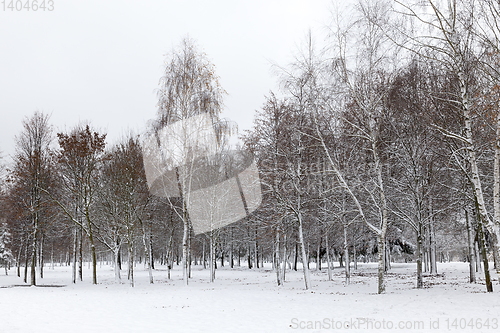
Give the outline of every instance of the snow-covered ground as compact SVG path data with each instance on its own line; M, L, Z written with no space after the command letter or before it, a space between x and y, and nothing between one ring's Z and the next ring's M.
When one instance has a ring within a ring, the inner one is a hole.
M487 293L481 273L478 284L468 284L468 266L464 263L443 263L438 266L440 273L437 277L425 277L425 289L415 290L415 264L393 264L388 276L387 294L377 295L376 264L361 264L353 274L350 285L345 285L343 269L335 268L333 281L327 281L327 271L312 271L313 289L308 291L303 289L302 272L287 271L287 281L284 286L277 287L275 274L269 267L256 269L222 267L217 270L215 283L209 283L209 272L196 265L193 269L193 277L188 287L183 285L180 268L176 266L169 281L165 267L158 267L154 272L155 284L149 285L147 270L140 266L136 266L136 286L132 289L123 278L123 284L115 284L112 267L103 266L98 269L99 286L91 285L91 271L85 266L83 282L72 285L70 267L45 268L45 278L38 280L39 287L25 287L13 268L6 277L1 269L0 274L0 332L260 332L500 332L500 287L497 276L493 273L495 293Z

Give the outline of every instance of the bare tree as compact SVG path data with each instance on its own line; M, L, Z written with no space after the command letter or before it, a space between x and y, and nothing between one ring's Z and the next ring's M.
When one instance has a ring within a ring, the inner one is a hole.
M9 230L7 224L4 219L0 219L0 266L3 266L5 270L5 275L8 275L8 271L14 258L12 253L11 248L12 235Z
M23 122L23 130L20 135L16 138L16 153L14 157L14 162L13 177L20 191L24 193L25 197L23 201L25 208L30 213L31 224L29 237L31 240L31 285L36 285L36 277L37 251L42 231L42 220L44 201L41 189L50 186L51 160L51 143L53 139L52 133L52 129L48 122L49 116L37 111L36 111L31 118L26 118Z
M160 132L167 126L178 126L178 135L169 135L176 142L166 142L163 148L173 151L171 154L172 158L165 167L171 169L170 179L166 181L172 184L179 184L179 190L172 189L177 195L166 194L167 198L174 197L181 197L181 208L175 210L183 222L183 278L186 285L188 284L189 272L189 248L190 226L187 208L187 199L185 195L190 192L190 183L193 173L192 164L197 156L193 151L206 149L212 142L206 142L197 134L200 132L214 130L205 128L219 123L219 117L222 107L222 102L225 92L221 87L213 65L204 54L200 52L192 39L184 38L177 49L173 50L166 60L164 74L161 79L158 91L158 117L153 126L154 135L158 137ZM208 115L208 124L203 118L195 118L204 114ZM147 158L152 158L150 154L146 154ZM223 129L217 125L215 129ZM197 123L196 119L202 121Z
M359 1L357 5L357 19L347 27L342 27L340 21L332 31L333 42L332 47L333 60L332 65L335 80L341 82L350 101L350 109L340 117L339 121L349 126L350 135L357 137L365 141L372 156L373 179L374 189L370 191L373 204L378 208L378 226L369 222L360 203L342 175L319 130L317 133L330 163L337 176L341 186L345 188L355 202L361 218L370 229L377 235L378 243L378 293L385 293L385 275L384 255L386 251L385 240L388 224L388 208L386 186L383 175L384 166L382 159L383 139L381 131L388 111L386 104L387 95L396 71L393 67L395 56L390 45L390 41L383 28L388 26L390 8L385 1Z
M435 216L451 208L455 196L450 196L450 200L441 200L445 197L438 191L443 188L437 184L448 182L443 178L445 173L450 173L447 163L441 156L447 156L447 149L440 134L429 129L434 116L441 111L434 104L434 99L429 95L431 91L440 88L439 81L434 78L438 73L431 74L430 68L425 68L424 64L416 60L396 78L390 93L391 116L392 120L387 129L390 134L392 143L389 151L392 176L390 180L390 185L395 196L391 206L393 213L399 218L409 224L416 234L417 238L417 288L423 288L422 270L424 243L425 239L429 237L429 257L431 274L437 273L434 226L434 220ZM434 196L442 199L435 200ZM438 82L437 86L431 83Z
M494 158L493 212L494 226L500 230L500 107L498 103L498 97L500 86L500 71L498 68L498 64L500 52L500 20L499 16L500 12L500 2L492 0L478 1L479 8L478 23L475 25L474 30L483 44L484 50L482 60L480 63L486 78L489 79L490 90L485 99L491 101L486 108L486 117L490 118L495 125L495 138L491 144L495 153ZM496 239L494 252L495 266L497 272L500 276L500 242L498 233L492 233ZM491 227L488 227L491 233Z
M60 169L60 178L64 189L63 198L59 199L49 191L45 190L61 209L64 214L75 224L75 240L73 274L73 282L75 282L77 232L80 231L79 261L80 265L79 273L82 280L82 230L86 234L90 243L92 262L92 283L97 285L97 263L94 232L95 224L92 210L96 203L97 194L99 187L98 173L103 162L106 135L91 131L90 126L86 124L85 128L77 127L68 134L58 132L58 138L60 149L58 156Z
M481 111L476 109L474 101L477 96L474 83L479 68L477 39L474 28L477 23L475 1L450 0L445 3L428 0L421 6L413 6L397 1L405 15L422 24L430 32L420 36L407 35L412 44L413 50L440 65L453 75L456 82L450 103L455 105L460 120L461 128L458 132L435 125L447 137L452 138L460 142L467 153L467 161L470 167L466 173L469 177L478 211L479 229L484 225L495 238L495 253L499 250L498 242L500 238L500 227L490 218L487 208L478 162L478 154L477 137L473 134L474 114ZM493 291L489 276L487 259L484 259L487 290Z
M113 251L115 259L115 279L120 280L118 258L121 242L126 241L129 261L128 267L130 285L134 287L134 274L133 270L135 242L138 233L142 231L142 239L149 273L150 283L153 283L151 250L146 224L149 196L143 165L142 152L138 139L131 136L114 146L105 158L105 164L103 168L102 187L99 200L107 223L100 225L98 237L107 247Z

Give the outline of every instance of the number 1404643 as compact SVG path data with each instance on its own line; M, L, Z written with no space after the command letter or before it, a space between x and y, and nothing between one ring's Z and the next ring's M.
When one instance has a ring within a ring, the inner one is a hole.
M53 11L55 7L54 0L3 0L0 2L1 6L0 7L2 11L13 11L11 12L31 11L35 12L40 11Z

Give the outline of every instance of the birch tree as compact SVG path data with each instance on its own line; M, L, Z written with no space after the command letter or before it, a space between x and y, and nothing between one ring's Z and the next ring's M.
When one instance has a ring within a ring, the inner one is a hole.
M264 214L272 224L272 229L274 229L275 237L274 243L275 249L274 255L277 284L282 285L284 281L284 276L285 264L280 271L281 264L286 260L286 230L289 229L284 222L286 213L286 208L283 202L279 200L280 194L281 179L285 161L281 146L286 145L285 132L286 123L284 120L284 113L286 110L282 102L277 99L275 95L271 93L262 109L258 111L255 117L253 130L247 132L243 137L245 148L256 156L262 178L263 190L263 204L258 212L265 212ZM280 255L281 244L283 245L284 256Z
M12 239L12 236L5 221L1 221L4 219L0 219L0 266L3 266L5 271L5 275L8 275L8 271L14 258L10 247Z
M192 117L204 114L208 115L212 124L218 124L225 92L220 85L219 79L216 75L214 66L208 59L206 55L198 50L194 41L189 38L184 38L178 47L172 51L165 61L164 75L161 77L158 92L158 116L152 130L157 133L163 128L178 122L182 122ZM177 142L165 143L180 151L180 159L175 166L178 179L172 183L180 183L181 194L188 193L193 170L189 167L195 156L192 151L195 147L185 145L189 141L188 137L193 135L192 131L196 130L196 126L179 130L182 137L177 138ZM187 199L184 195L180 195L182 200L180 209L175 210L183 222L183 238L182 242L183 256L183 283L188 284L189 273L188 269L190 226L186 203Z
M101 134L91 130L90 126L77 127L69 133L58 133L58 138L60 149L58 156L60 171L60 179L63 185L65 198L59 199L45 190L58 205L65 216L75 224L75 246L77 242L77 231L83 231L89 240L92 260L92 283L97 285L97 261L95 245L95 225L93 208L95 207L99 183L98 174L102 165L104 154L106 134ZM82 233L80 233L80 244L79 248L80 256L80 279L82 279ZM73 268L73 282L75 282L76 258L76 250Z
M487 95L491 96L489 106L486 111L491 113L490 118L495 125L495 137L492 143L494 154L494 169L493 174L494 178L493 193L493 226L488 227L488 231L494 227L500 230L500 107L498 103L498 97L500 86L500 72L498 65L500 54L500 3L492 0L486 0L477 2L480 8L479 21L475 28L476 33L484 45L484 54L480 65L490 82L490 93ZM494 240L495 267L499 276L500 274L500 243L499 234L492 233L496 240Z
M341 173L318 128L317 133L333 170L336 175L341 186L345 188L355 203L361 219L377 236L378 258L378 293L385 293L385 267L384 262L385 240L388 224L388 209L386 189L383 174L384 166L381 157L381 150L383 146L382 128L387 111L386 98L395 73L393 63L395 56L389 43L390 41L382 27L387 26L389 10L387 2L379 1L375 2L359 1L357 5L357 19L347 27L343 28L340 20L332 30L332 59L333 80L339 80L342 84L344 90L351 102L351 109L338 119L350 128L351 135L355 136L365 141L371 154L374 190L377 195L371 195L373 204L378 208L378 221L376 225L369 222L361 204ZM339 132L332 128L330 123L332 133Z
M429 230L431 274L436 274L435 238L434 233L434 217L447 209L451 208L451 200L433 200L433 196L441 196L438 184L447 182L443 178L443 173L450 173L447 163L440 157L448 155L440 136L430 129L430 123L433 119L433 115L440 113L441 109L437 110L429 93L438 89L429 81L440 83L436 78L439 74L432 75L422 62L414 61L401 74L395 81L390 94L391 115L392 120L388 130L391 134L392 140L390 151L390 159L392 176L390 182L395 195L395 199L392 205L393 213L412 227L417 237L417 288L423 288L422 271L425 231Z
M499 225L491 218L487 209L484 190L479 169L477 138L473 135L474 115L480 111L474 108L476 94L474 81L477 74L479 62L477 40L474 30L477 19L476 14L477 10L476 1L468 1L456 0L440 1L426 0L423 7L407 5L397 1L405 15L421 23L428 33L417 36L408 35L408 39L413 43L413 48L423 55L422 49L427 51L424 56L440 65L453 75L456 81L453 99L449 102L455 105L461 126L460 131L457 132L437 126L444 136L460 141L467 153L467 161L470 166L469 177L477 206L480 228L484 225L495 238L495 251L498 257L500 233ZM486 259L485 264L485 275L489 278L488 264ZM492 291L492 284L487 282L487 290Z
M26 118L23 122L23 130L16 139L16 152L14 158L13 178L17 188L18 193L24 197L22 201L24 208L29 214L31 222L29 238L31 241L31 285L36 285L36 277L37 255L43 224L44 195L40 189L50 187L51 165L51 143L53 139L52 134L52 129L48 122L49 117L41 112L36 111L31 118ZM28 256L27 251L28 247L28 243L26 243L26 263Z
M130 136L121 143L115 145L105 158L103 170L103 188L100 194L100 201L106 217L109 224L99 224L99 238L114 253L115 261L115 279L120 280L118 258L121 242L126 242L129 261L128 268L130 285L134 287L134 276L133 271L135 243L138 234L142 234L142 240L148 268L150 283L153 283L151 249L146 225L149 197L143 165L142 153L138 139Z

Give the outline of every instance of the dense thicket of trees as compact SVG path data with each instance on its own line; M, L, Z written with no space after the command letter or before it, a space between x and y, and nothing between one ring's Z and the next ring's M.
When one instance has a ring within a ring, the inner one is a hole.
M215 265L246 265L250 270L271 262L279 285L286 281L286 269L303 269L305 288L310 288L310 269L327 269L329 280L335 259L344 270L346 284L359 261L378 262L378 293L385 292L385 275L393 261L416 262L417 288L424 287L424 271L437 274L439 260L469 260L471 283L482 261L488 292L493 288L489 274L489 261L500 271L500 128L498 63L500 48L498 17L500 6L497 1L415 1L414 5L407 2L361 0L345 15L336 16L321 49L317 46L311 33L294 63L279 69L282 92L269 94L261 109L257 111L252 128L242 135L244 153L254 155L259 168L263 198L261 208L241 221L207 234L193 235L185 195L196 170L189 169L194 147L179 146L172 149L183 152L173 172L179 195L159 195L158 188L150 193L143 161L143 139L131 134L115 145L106 145L105 134L92 129L91 125L79 126L54 138L48 116L38 111L24 121L13 162L2 176L0 230L0 265L16 265L18 277L23 266L25 282L31 268L31 284L35 284L36 268L42 278L44 261L73 265L73 282L81 281L83 261L93 262L93 283L97 283L97 261L112 261L119 282L122 262L128 260L128 280L134 285L133 262L146 262L152 284L155 263L171 267L182 262L185 283L189 280L192 263L210 267L210 280L215 279ZM232 127L220 118L224 94L213 66L192 40L186 39L167 57L158 92L158 116L149 126L148 135L154 137L163 127L206 113L214 126L218 146L225 146Z

